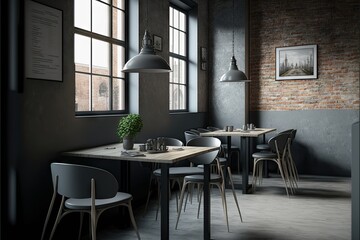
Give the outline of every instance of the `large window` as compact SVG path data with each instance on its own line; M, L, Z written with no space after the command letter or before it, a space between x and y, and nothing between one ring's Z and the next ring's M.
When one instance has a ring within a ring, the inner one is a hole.
M125 62L125 4L126 0L74 0L74 23L75 27L74 46L75 72L75 110L77 114L99 114L119 112L124 112L126 109L126 90L125 74L121 71Z
M188 25L188 17L186 12L173 6L169 6L169 48L170 46L169 60L170 66L173 71L170 73L169 84L169 94L170 98L169 101L169 105L170 111L186 111L188 107L188 50L187 46L188 40L188 31L187 33Z

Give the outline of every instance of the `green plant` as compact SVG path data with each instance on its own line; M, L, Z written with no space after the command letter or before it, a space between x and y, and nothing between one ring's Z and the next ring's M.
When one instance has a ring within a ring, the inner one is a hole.
M139 114L130 114L120 119L119 122L117 129L117 134L120 139L122 139L125 137L130 136L128 137L133 137L139 132L140 132L143 126L143 123L141 118Z

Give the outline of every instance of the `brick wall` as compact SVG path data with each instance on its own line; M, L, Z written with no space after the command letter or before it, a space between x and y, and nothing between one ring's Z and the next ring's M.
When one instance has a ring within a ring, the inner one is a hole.
M359 109L360 34L360 2L356 0L323 0L319 1L305 0L295 0L291 1L281 0L250 0L250 77L252 81L250 85L250 102L252 111L283 110L342 109ZM316 44L318 48L318 78L314 80L297 80L275 81L275 53L277 47L307 45Z

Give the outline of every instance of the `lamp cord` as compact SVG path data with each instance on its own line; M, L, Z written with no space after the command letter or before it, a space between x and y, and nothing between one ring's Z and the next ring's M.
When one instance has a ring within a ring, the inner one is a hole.
M146 2L146 31L148 27L148 0Z
M232 5L232 53L234 57L234 0L232 2L233 7Z

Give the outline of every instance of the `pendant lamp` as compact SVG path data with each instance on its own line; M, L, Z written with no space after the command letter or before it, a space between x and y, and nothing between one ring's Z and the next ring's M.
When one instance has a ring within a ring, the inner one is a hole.
M123 67L122 72L155 73L164 73L171 72L171 69L167 62L160 56L156 55L152 42L151 37L147 29L145 32L142 42L142 48L139 54L131 58ZM148 6L147 2L146 19L146 25L148 24L147 20Z
M248 80L244 72L240 71L237 66L236 61L234 54L234 0L233 0L233 4L232 9L233 10L232 17L232 28L233 26L232 33L232 56L230 64L229 69L226 73L221 76L220 81L221 82L250 82L250 80Z

